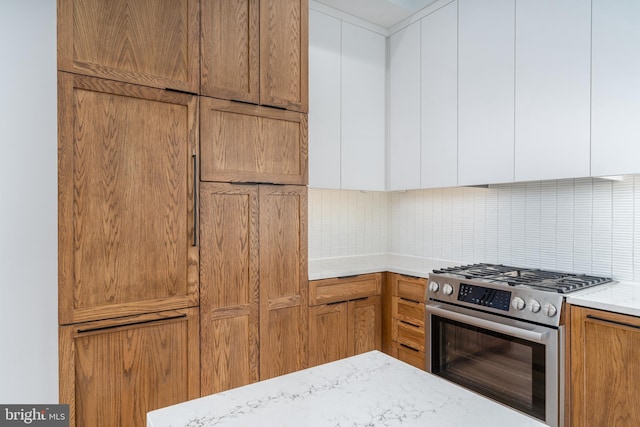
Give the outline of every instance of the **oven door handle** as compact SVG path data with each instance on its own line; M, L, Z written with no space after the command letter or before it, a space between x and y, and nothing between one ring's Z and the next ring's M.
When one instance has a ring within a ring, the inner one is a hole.
M541 332L528 330L487 320L459 313L454 312L435 306L426 305L425 308L427 312L449 319L457 321L474 326L501 333L529 341L545 344L548 340L548 332L544 331Z

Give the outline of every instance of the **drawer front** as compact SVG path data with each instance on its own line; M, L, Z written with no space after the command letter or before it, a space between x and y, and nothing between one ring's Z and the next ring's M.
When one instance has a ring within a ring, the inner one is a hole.
M378 295L381 293L381 273L376 273L343 278L335 278L319 280L309 282L309 305L312 306L336 302L346 301Z
M393 295L406 299L418 302L425 302L425 292L427 284L427 279L410 277L395 274L393 286Z
M417 368L424 370L426 366L425 353L421 351L416 350L410 347L397 343L393 343L396 348L396 358Z
M416 326L424 326L424 319L425 313L424 304L420 302L417 302L397 297L393 297L392 314L393 318L404 321Z
M425 337L424 328L417 327L413 325L394 319L393 340L398 342L399 344L403 344L420 351L424 352L425 348Z

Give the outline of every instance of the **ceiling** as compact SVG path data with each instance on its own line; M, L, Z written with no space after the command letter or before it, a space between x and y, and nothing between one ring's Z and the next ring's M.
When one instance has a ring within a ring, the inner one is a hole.
M383 27L389 28L437 0L316 0L316 1L341 11L355 16Z

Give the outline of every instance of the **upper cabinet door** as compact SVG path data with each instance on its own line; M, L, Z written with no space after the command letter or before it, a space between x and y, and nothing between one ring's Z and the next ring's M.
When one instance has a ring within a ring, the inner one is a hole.
M423 18L421 24L421 103L422 107L421 120L421 187L427 188L456 186L458 181L458 130L457 69L458 65L457 48L458 37L457 26L457 2L454 1Z
M201 94L208 96L259 104L259 33L260 27L259 0L202 0L202 77Z
M515 146L515 181L524 181L590 176L590 110L591 0L518 0L516 11Z
M307 169L308 165L307 126L307 114L210 98L202 97L200 101L201 125L201 180L206 181L239 182L260 182L286 184L306 185L308 178Z
M199 90L199 37L200 25L198 0L166 0L160 1L140 0L58 0L58 66L60 70L160 88L168 88L195 93Z
M260 0L260 104L273 106L308 113L308 0Z
M389 67L389 136L390 140L389 159L389 190L397 190L415 189L420 187L420 155L421 151L420 130L420 91L416 89L420 87L420 22L416 22L410 26L390 36Z
M195 96L78 75L59 73L59 248L59 319L62 324L123 316L198 305L198 249L196 245L194 217L194 165L197 146L197 100Z
M471 185L510 182L514 180L514 33L515 0L488 0L480 2L476 0L459 0L458 107L458 185Z
M343 21L342 26L342 139L341 155L342 161L342 189L385 190L385 141L386 97L385 93L386 79L386 40L385 36Z
M591 132L592 141L591 172L592 176L602 176L635 173L640 172L640 119L640 49L640 24L640 2L625 0L593 0L592 41L592 122Z
M340 185L341 113L340 107L341 99L341 20L310 9L309 18L309 111L309 187L339 189Z

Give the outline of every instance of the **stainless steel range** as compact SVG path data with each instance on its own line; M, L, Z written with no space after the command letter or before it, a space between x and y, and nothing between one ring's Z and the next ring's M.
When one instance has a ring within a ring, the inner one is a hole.
M426 309L427 344L426 365L429 371L538 419L553 427L562 426L564 419L564 387L563 383L564 343L563 307L565 294L589 287L612 282L610 278L488 264L475 264L464 266L435 270L429 276Z

